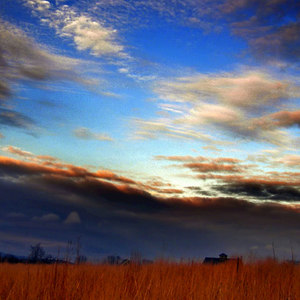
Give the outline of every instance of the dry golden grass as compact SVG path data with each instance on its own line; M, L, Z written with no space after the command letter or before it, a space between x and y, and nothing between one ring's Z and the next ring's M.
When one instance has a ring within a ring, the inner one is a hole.
M102 299L106 300L123 299L157 299L162 300L167 299L176 300L193 299L198 300L202 299L231 300L247 299L260 300L300 300L300 266L284 263L278 263L270 261L245 264L237 270L235 262L217 265L187 264L180 264L159 262L149 265L108 266L104 265L48 265L0 264L0 300L9 299L13 300L30 299L34 300L41 299L53 300L58 299L69 300Z

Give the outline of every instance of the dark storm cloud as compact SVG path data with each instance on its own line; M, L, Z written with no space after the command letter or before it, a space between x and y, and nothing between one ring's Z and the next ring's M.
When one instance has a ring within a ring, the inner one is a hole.
M185 188L195 193L200 196L201 194L201 196L205 196L209 197L216 196L216 192L209 190L209 191L202 188L198 186L190 186Z
M125 184L118 184L107 182L85 174L71 176L69 172L58 172L53 168L45 168L41 162L40 165L9 159L1 158L0 163L2 190L1 206L3 207L2 216L13 212L30 216L30 220L25 221L19 218L19 226L23 221L32 233L37 231L38 236L43 236L42 228L35 228L33 223L45 216L56 215L57 224L51 227L52 222L47 222L47 238L55 237L54 230L66 225L62 222L70 212L74 211L79 214L81 222L79 231L95 241L95 235L100 229L106 234L106 239L110 239L109 235L120 235L125 244L129 242L141 246L141 241L152 244L151 249L157 247L158 236L162 239L172 240L169 235L174 234L178 242L172 241L174 252L178 253L180 241L184 241L191 246L195 238L200 234L202 243L206 239L210 241L208 248L217 245L230 245L227 240L236 234L235 239L244 241L245 245L258 242L263 244L267 235L273 236L280 235L280 239L287 234L295 241L300 230L299 215L299 209L280 204L262 202L258 204L232 197L176 197L162 198L151 194L139 188L135 188ZM24 232L14 225L10 225L10 231ZM74 235L77 229L68 228L70 234ZM285 193L291 196L291 190L285 189ZM232 241L232 245L238 246L238 242ZM100 221L102 229L97 228ZM190 253L195 253L196 249L192 249ZM193 243L201 248L198 242ZM262 225L265 231L260 231ZM79 167L73 166L74 171ZM247 233L247 239L243 236Z
M22 184L39 185L48 189L60 190L68 194L73 194L92 199L96 203L109 203L113 205L122 206L130 210L145 211L152 211L177 208L185 210L191 208L201 208L201 210L212 207L217 207L226 208L227 206L233 208L242 205L244 208L247 202L229 198L216 198L184 197L178 198L174 197L166 198L162 198L154 196L140 188L138 185L132 186L135 181L128 179L119 182L119 177L115 174L116 178L114 183L104 181L106 178L101 175L101 171L93 173L81 167L67 164L60 164L65 168L49 167L45 165L45 161L35 162L26 162L2 156L0 159L0 169L2 177L8 176L16 179ZM99 178L96 174L100 174Z
M247 199L296 202L300 201L300 182L299 173L281 172L270 172L263 174L259 170L257 165L245 165L243 161L228 157L224 157L215 158L199 156L195 157L189 156L156 156L155 159L176 162L177 164L173 166L190 170L195 174L191 176L201 180L210 180L211 191L204 191L199 187L187 187L198 194L206 195L210 196L216 193L221 192L229 197L242 197ZM261 119L259 123L263 126L288 126L295 125L298 119L298 111L292 112L283 111L270 115L269 118ZM284 165L288 167L297 167L300 158L296 155L286 155L272 164L280 165Z
M264 199L267 200L275 200L292 202L296 201L300 201L300 191L299 187L284 186L280 185L272 184L266 184L250 182L248 183L235 183L224 185L220 185L215 187L215 189L229 195L233 196L245 196Z

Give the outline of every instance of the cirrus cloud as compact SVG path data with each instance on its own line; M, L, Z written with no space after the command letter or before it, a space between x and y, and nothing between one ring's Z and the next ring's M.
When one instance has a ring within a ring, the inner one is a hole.
M154 87L154 91L157 95L158 108L175 106L177 111L169 110L169 114L159 120L137 120L136 124L138 128L137 133L145 138L154 138L161 134L168 135L179 138L181 132L194 132L194 139L205 130L210 138L205 141L210 144L217 144L209 133L218 131L219 135L225 134L235 138L269 143L283 147L292 144L294 138L287 129L299 123L298 111L278 110L283 105L292 105L300 96L300 89L296 81L290 78L283 79L279 76L262 70L253 70L229 73L209 74L196 74L192 76L158 81ZM164 101L168 104L160 104Z
M105 134L101 133L95 133L90 130L90 129L83 127L79 127L73 131L74 134L77 138L85 140L92 140L109 141L113 141L113 139L109 136Z
M53 54L43 48L21 30L13 25L0 19L0 76L0 98L4 99L8 97L13 93L12 85L21 81L39 82L63 80L81 81L80 76L74 71L75 67L79 65L81 61L64 56Z
M300 90L291 82L287 80L281 80L274 78L267 73L260 71L251 71L238 74L230 73L206 75L200 74L189 77L178 78L173 81L162 81L155 87L154 91L158 94L161 99L177 102L190 102L194 103L206 101L210 99L217 102L228 105L232 107L249 109L262 108L266 105L278 103L280 100L294 98L300 96Z

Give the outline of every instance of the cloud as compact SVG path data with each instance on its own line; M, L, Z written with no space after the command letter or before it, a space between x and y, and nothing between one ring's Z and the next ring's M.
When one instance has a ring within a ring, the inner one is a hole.
M49 10L51 6L50 2L46 0L25 0L24 2L33 9L38 12L44 12Z
M79 82L84 82L74 70L79 64L78 60L63 56L55 55L44 49L36 43L21 30L11 24L0 19L0 79L0 99L7 99L13 92L13 85L20 82L41 82L63 80L71 80Z
M81 220L79 214L75 211L74 211L69 214L64 222L66 224L80 224L81 222Z
M249 109L262 108L266 105L278 103L280 100L298 97L300 93L299 89L294 86L292 82L281 80L274 78L267 73L260 71L249 71L238 74L232 73L215 74L209 75L200 74L189 77L178 78L173 81L164 81L157 84L155 91L161 99L177 102L189 102L193 103L197 102L206 101L212 98L220 103L228 105L232 107Z
M270 185L285 186L293 186L297 187L300 186L300 173L292 172L269 172L265 174L258 173L258 174L245 173L229 175L221 174L201 174L195 175L195 178L206 180L212 179L221 182L239 184L245 184L243 183L250 184Z
M117 40L117 30L111 28L106 26L102 23L91 17L86 14L80 13L68 5L56 5L56 8L48 1L35 1L27 0L23 3L31 9L33 13L39 17L41 22L45 23L54 28L61 37L72 39L77 49L81 51L85 50L89 50L91 54L98 57L103 56L116 56L120 58L126 58L127 56L124 51L124 47Z
M74 41L76 45L78 50L91 50L91 53L96 56L111 55L120 55L123 51L123 46L117 44L115 40L116 30L106 28L99 23L85 16L80 16L71 21L65 21L66 25L61 28L61 36L71 37Z
M275 164L276 165L283 165L286 167L295 168L299 168L300 164L300 155L296 155L288 154L290 155L285 155L279 158L275 158L271 163Z
M176 22L188 26L202 28L205 32L212 31L220 31L224 28L230 28L233 34L243 38L247 41L251 51L254 56L264 62L282 61L297 62L300 56L300 20L299 16L300 8L297 1L286 0L274 1L260 1L254 0L237 1L233 0L207 1L184 1L178 0L175 5L167 1L149 1L148 7L159 12L172 22Z
M275 201L300 202L300 173L291 173L287 174L284 172L271 172L264 176L252 174L253 175L243 174L237 176L215 175L209 175L205 177L200 175L196 178L207 179L214 179L220 182L212 188L229 196L250 197L255 200L262 199Z
M240 111L220 105L202 104L204 105L197 105L182 117L175 120L176 123L185 126L190 126L201 129L208 125L212 130L216 130L219 132L223 132L232 137L241 139L254 140L271 143L272 144L282 146L291 144L290 135L279 127L283 123L270 121L270 115L263 116L258 118L247 116L245 112ZM280 127L288 127L286 126L282 126Z
M266 3L259 1L241 1L236 4L231 0L225 2L222 8L223 12L231 17L230 22L234 33L246 39L249 43L251 49L255 56L265 61L280 60L290 61L294 62L298 60L300 56L300 43L299 45L300 31L299 15L300 7L295 1L284 0L278 1L269 1ZM236 16L241 14L248 12L247 17L242 19Z
M31 129L35 126L35 122L30 117L26 116L23 114L13 110L5 109L0 107L0 125L26 129Z
M155 160L163 160L181 162L200 163L205 162L209 162L215 164L219 164L221 165L225 163L230 164L237 164L243 161L240 160L235 158L225 157L216 157L218 158L199 156L167 156L159 155L154 157Z
M31 174L48 175L65 176L71 178L77 179L84 178L95 178L102 179L119 182L126 184L139 184L135 181L130 179L123 176L119 176L110 171L103 170L99 170L96 172L91 172L85 168L63 163L50 161L44 161L41 159L33 159L36 157L42 157L30 155L25 158L34 158L29 162L21 161L11 158L0 156L0 162L2 169L12 174ZM26 151L22 151L22 155L26 155Z
M22 157L29 158L34 157L34 156L31 152L27 151L25 151L17 147L11 146L6 146L8 147L4 147L0 150L6 151L10 153L15 154Z
M167 156L159 155L154 157L154 159L159 160L165 160L177 162L181 162L180 167L187 168L194 172L201 173L209 173L214 172L220 173L218 172L225 173L241 173L244 167L238 163L242 162L239 159L224 157L213 158L200 156L192 157L194 156Z
M90 50L92 54L98 56L109 55L124 56L124 46L118 41L116 28L156 27L157 17L161 18L171 23L176 23L185 26L202 29L205 33L213 31L219 33L224 29L230 29L233 34L246 40L250 48L251 53L263 63L290 62L297 62L300 54L299 33L299 6L296 1L287 0L273 1L256 1L248 0L244 1L224 0L216 1L204 0L200 2L191 0L176 0L176 5L172 2L166 0L160 1L155 0L147 1L82 1L77 6L58 2L56 6L45 0L24 0L23 2L42 22L54 27L59 35L71 38L79 50ZM79 13L83 6L89 14Z
M23 150L17 147L16 147L9 145L10 146L2 147L1 150L23 158L23 159L37 163L41 163L45 166L56 167L64 168L69 166L69 165L61 163L60 163L58 158L48 155L36 155L28 151Z
M267 149L260 152L249 155L247 159L251 161L258 162L268 165L270 167L298 168L300 164L300 155L296 154L285 154L282 152L278 150L271 150ZM289 172L285 172L281 174L291 175L291 178L295 176L294 172L293 174Z
M117 26L130 28L151 27L155 26L157 21L157 16L166 21L184 26L202 29L205 33L210 32L215 32L219 33L223 30L230 29L232 34L243 38L248 44L253 55L264 63L280 61L297 62L300 54L299 6L297 2L292 0L269 1L245 0L246 1L224 0L219 0L215 1L207 0L198 1L190 0L177 0L174 2L165 0L161 1L156 0L146 1L108 1L84 2L89 9L89 12L100 19Z
M278 127L288 128L289 127L296 126L300 127L300 110L296 110L298 111L281 111L268 115L262 117L257 119L253 120L253 124L260 128L267 129L272 129Z
M107 170L100 170L95 173L97 177L98 178L99 178L111 181L121 182L127 184L137 184L137 182L131 179L127 178L123 176L119 176L112 172Z
M197 195L204 197L209 197L216 196L216 193L215 192L210 190L206 190L198 186L189 186L185 188L191 191Z
M228 164L207 163L187 163L182 166L190 169L195 172L202 173L213 172L217 172L234 173L239 172L242 170L240 168L234 165Z
M207 160L207 158L202 156L192 157L194 156L170 156L158 155L153 157L155 158L153 159L158 160L164 160L180 162L202 162L206 160Z
M153 120L149 121L140 119L135 119L131 121L136 127L134 135L134 139L155 139L159 137L159 135L163 135L171 138L191 140L199 140L207 142L213 142L212 137L208 134L186 128L182 126L177 125L165 120Z
M2 219L10 212L22 213L27 217L15 219L13 224L6 230L7 237L30 232L31 237L56 241L64 241L80 234L84 237L86 243L91 246L89 251L95 249L95 256L116 251L122 254L125 248L129 253L133 246L154 256L162 241L166 239L174 251L173 255L180 257L181 253L187 255L199 255L199 251L203 251L203 245L205 241L205 250L236 246L239 251L247 251L247 247L251 243L259 244L269 239L281 241L287 236L294 241L299 241L299 207L295 202L295 193L290 205L284 204L274 198L278 193L272 192L273 201L269 203L264 202L265 198L257 197L258 202L254 203L245 200L246 196L233 197L234 193L224 197L213 196L216 190L212 190L209 196L188 197L183 194L165 197L152 195L140 187L132 187L127 184L121 184L110 182L94 177L86 175L82 168L76 166L68 167L76 172L77 178L69 173L59 172L53 168L45 168L42 162L38 164L33 164L7 158L0 158L0 188L2 193L1 202L3 209L0 213ZM50 211L61 217L67 211L71 212L64 221L70 224L82 224L75 230L73 226L65 226L59 222L43 222L43 228L37 227L33 216L48 216ZM291 196L292 192L286 189L280 191L282 195ZM191 246L190 250L181 249L182 244ZM197 233L201 239L196 250L192 251L198 242ZM99 222L104 225L99 227ZM233 235L237 240L232 240ZM4 238L1 243L6 243ZM20 248L20 243L15 246Z
M190 156L159 156L153 157L157 160L163 160L178 163L172 166L186 169L192 171L192 175L177 175L184 177L188 176L202 181L201 185L205 183L205 187L203 195L207 195L207 188L210 195L219 194L220 191L227 196L232 197L243 197L249 200L256 200L260 199L272 201L285 201L296 202L300 201L299 195L300 191L300 173L294 172L289 172L275 171L273 167L281 167L285 164L286 166L290 165L296 168L300 161L298 155L286 155L282 157L275 156L274 161L266 161L274 171L263 171L256 165L250 165L239 159L227 157L208 157L198 156L194 157ZM200 194L203 189L199 189L198 191L194 188L193 190Z
M5 137L0 131L0 139L6 138Z
M85 140L92 140L109 141L113 141L113 139L109 136L105 134L99 133L95 133L90 130L90 129L83 127L79 127L73 131L74 134L77 138Z
M230 184L217 186L215 189L224 193L228 195L233 195L241 197L246 196L251 197L255 199L261 198L267 200L275 200L291 202L300 202L300 185L293 187L289 186L285 186L274 183L262 183L258 181L257 182L253 181L249 181L247 182L232 183Z
M36 155L30 152L11 146L1 147L1 151L5 151L18 156L26 161L21 161L11 158L0 156L0 163L3 169L7 168L7 172L11 173L12 175L24 172L25 174L32 173L36 173L42 176L46 175L61 176L66 176L78 180L81 178L94 178L99 180L103 180L103 184L107 181L125 185L131 185L153 192L160 194L180 194L184 192L182 190L173 188L171 184L167 183L162 183L158 187L158 181L143 183L124 176L118 175L110 170L97 170L96 172L92 172L86 168L80 167L65 163L54 157L47 155Z
M38 217L36 216L31 219L35 221L46 222L56 222L60 220L60 218L57 214L49 213L50 214L46 214L40 217Z
M191 203L189 205L203 205L201 198L171 198L167 201L156 197L143 190L141 185L136 184L137 188L129 186L137 182L117 175L109 171L100 171L93 173L81 167L70 165L68 169L49 168L41 163L24 162L6 157L0 157L0 175L11 176L23 182L24 178L30 181L30 177L35 178L34 182L38 185L51 187L55 186L66 192L93 198L97 201L101 199L115 202L122 206L123 205L131 207L131 209L146 207L153 205L162 208L169 205L182 205L179 203ZM269 188L268 193L273 193L271 199L277 199L274 193L298 196L297 191L300 181L294 182L275 181L270 175L268 180L262 179L258 176L250 178L243 175L234 176L222 175L216 175L216 178L222 180L225 185L219 185L218 190L226 191L228 193L233 193L234 189L238 192L240 188L241 194L246 195L247 188L255 190L262 195L264 194L257 187ZM199 167L197 163L188 163L184 162L181 166L191 169L195 168L200 173L220 171L226 173L229 166L235 168L237 165L237 159L221 158L210 159L218 163L213 164L213 168L206 169ZM170 188L163 191L166 193L182 193L182 191ZM101 180L106 179L116 182L112 183ZM155 183L151 185L155 188ZM210 201L208 199L202 201ZM136 206L132 204L136 202ZM115 183L122 183L121 185Z
M120 175L108 170L99 170L92 172L87 168L75 166L74 165L65 163L54 157L47 155L36 155L32 153L13 146L7 146L0 149L20 157L26 161L20 161L16 159L0 156L0 164L2 165L2 169L14 176L19 176L16 174L31 174L35 173L41 176L59 177L64 176L75 179L75 181L87 178L91 179L93 178L99 181L99 184L106 184L106 182L111 182L122 185L124 186L118 186L117 189L122 189L129 192L138 189L144 190L158 195L177 194L183 194L183 190L174 188L171 184L159 182L155 180L154 182L150 181L145 183ZM131 188L130 186L134 186L136 188Z
M200 28L207 32L207 31L212 30L218 31L221 27L206 20L205 15L209 13L213 13L216 9L211 7L212 1L208 0L203 0L200 2L192 0L178 0L174 1L162 0L163 1L155 0L136 0L132 1L124 0L111 0L107 1L97 1L91 5L89 11L100 18L105 18L107 22L113 23L123 27L136 28L141 28L157 26L157 17L161 18L165 21L172 23L176 23L185 26L190 26Z
M221 157L215 158L199 156L195 157L191 156L164 156L160 155L153 158L156 160L165 160L174 162L178 162L180 163L179 167L186 168L198 173L241 173L246 166L241 165L241 160L233 158Z
M154 91L157 95L158 107L176 108L179 113L175 113L156 120L134 120L137 129L136 134L144 138L156 138L160 135L165 135L180 138L188 137L192 139L200 139L212 145L222 143L213 138L211 132L220 136L224 135L243 140L251 140L270 143L279 146L287 146L293 143L294 135L285 129L298 124L299 115L298 111L281 110L273 112L282 105L292 105L300 95L300 90L296 81L289 78L283 79L262 70L252 70L239 72L208 74L197 74L187 77L180 77L156 82Z
M213 151L218 152L219 152L223 151L215 146L211 145L206 145L208 146L203 146L202 149L205 150Z

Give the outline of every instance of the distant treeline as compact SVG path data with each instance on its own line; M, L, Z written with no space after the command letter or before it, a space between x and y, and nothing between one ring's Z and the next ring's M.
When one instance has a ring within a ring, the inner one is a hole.
M0 253L0 263L28 263L32 264L37 263L49 264L58 263L71 263L65 260L55 258L50 255L40 259L33 259L28 257L18 256L11 254L4 253Z
M71 241L68 241L64 258L55 257L46 253L44 249L41 245L41 243L34 245L30 246L29 256L19 256L0 252L0 263L10 263L14 264L18 263L35 264L37 263L42 264L52 264L56 263L63 264L81 264L87 262L87 257L80 254L78 244L77 244L75 256L73 250ZM127 265L132 263L137 264L150 264L154 262L144 258L142 258L141 254L135 251L136 252L132 252L130 259L126 258L122 258L116 255L110 255L100 261L102 264L111 265Z
M44 264L65 263L72 263L70 257L69 252L67 256L66 254L66 259L62 259L57 257L53 257L52 255L46 254L46 253L44 249L41 245L39 242L38 244L30 246L30 251L28 256L19 256L11 254L3 253L0 252L0 263L27 263L32 264L39 263ZM74 263L79 263L86 262L86 257L77 253L78 254L75 259Z

